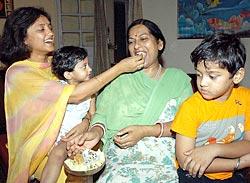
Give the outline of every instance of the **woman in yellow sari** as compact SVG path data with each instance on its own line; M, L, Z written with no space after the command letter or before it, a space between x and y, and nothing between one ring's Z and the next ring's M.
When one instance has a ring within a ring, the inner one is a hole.
M28 182L32 175L39 179L40 177L39 173L43 168L47 158L46 157L52 148L57 137L64 114L67 103L78 103L94 94L106 84L119 75L124 72L131 72L141 68L144 64L140 57L133 57L125 59L115 66L107 71L101 74L93 80L82 83L78 85L64 85L56 81L58 80L51 72L49 56L54 50L54 34L52 29L50 16L42 9L31 7L23 7L15 10L12 14L7 17L0 43L1 59L6 64L11 65L6 72L5 89L5 107L7 126L8 145L9 157L9 168L7 182L11 183L24 182ZM64 182L65 176L62 172L58 182Z

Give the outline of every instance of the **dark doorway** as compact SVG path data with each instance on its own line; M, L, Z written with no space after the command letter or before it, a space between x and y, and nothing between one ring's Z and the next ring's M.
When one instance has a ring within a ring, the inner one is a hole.
M127 0L115 0L114 3L114 28L115 42L114 59L115 63L119 62L119 61L127 56L127 37L126 39L127 19L126 15L127 7Z

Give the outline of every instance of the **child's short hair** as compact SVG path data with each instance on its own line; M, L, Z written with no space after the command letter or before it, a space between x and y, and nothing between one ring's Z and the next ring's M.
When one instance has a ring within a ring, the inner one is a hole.
M80 47L72 46L65 46L63 47L58 49L54 52L51 65L52 71L58 78L62 80L66 80L65 76L64 78L64 73L65 71L72 72L74 69L76 65L76 64L85 59L88 55L86 49Z
M246 59L246 54L245 47L241 42L239 38L236 35L217 32L217 33L214 34L207 37L202 41L200 45L197 46L191 54L191 60L194 64L195 68L196 68L198 63L202 61L206 64L206 61L211 61L217 63L218 63L220 68L226 68L233 76L239 69L244 67Z

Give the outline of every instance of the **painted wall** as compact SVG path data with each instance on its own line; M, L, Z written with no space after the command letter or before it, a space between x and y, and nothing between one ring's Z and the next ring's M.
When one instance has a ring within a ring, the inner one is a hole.
M57 19L54 17L57 17L56 6L55 0L13 0L14 2L14 9L21 7L28 6L43 7L50 15L52 19L52 24L55 31L56 32L57 32L57 28L56 30L57 24ZM2 31L5 21L6 20L1 18L0 21L0 33L1 35Z
M182 69L189 74L194 72L193 66L189 58L191 51L202 41L199 39L177 39L177 0L154 0L156 1L148 0L143 0L143 17L151 20L158 24L162 31L165 36L167 42L166 49L163 56L166 64L169 67L177 67ZM247 53L246 70L246 74L245 78L242 83L244 85L250 87L250 38L245 38L241 40L245 44Z
M150 19L157 23L162 30L166 38L167 42L167 46L163 56L165 61L165 64L169 67L177 67L182 69L188 73L194 73L193 66L189 58L191 51L199 44L201 40L199 39L177 40L177 0L154 0L156 1L148 0L143 0L143 12L144 18ZM56 16L57 18L56 12L56 8L55 1L49 0L14 0L14 9L23 6L39 6L44 7L47 12L51 15L52 19L52 23L56 32L57 32L56 27L57 23ZM246 76L242 83L244 85L250 87L250 38L245 38L241 40L245 44L247 52ZM2 29L5 19L0 19L0 32L2 32Z

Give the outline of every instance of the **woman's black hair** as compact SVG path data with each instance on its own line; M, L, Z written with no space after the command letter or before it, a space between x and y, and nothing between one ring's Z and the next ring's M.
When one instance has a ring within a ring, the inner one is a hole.
M51 23L51 18L47 12L45 12L43 8L27 7L20 7L22 8L15 9L11 14L7 16L4 26L1 38L0 39L0 49L1 51L0 56L0 60L7 65L11 65L13 63L17 61L24 60L30 57L30 54L31 50L25 45L24 41L27 35L27 29L41 16L45 16Z
M164 51L166 43L166 42L165 38L160 29L155 23L149 20L145 19L138 19L134 21L129 25L129 26L127 30L127 37L129 34L129 32L131 28L137 25L140 25L141 24L147 27L149 31L156 39L157 40L159 41L160 39L163 43L163 47L160 51L159 49L158 55L158 59L161 56Z

